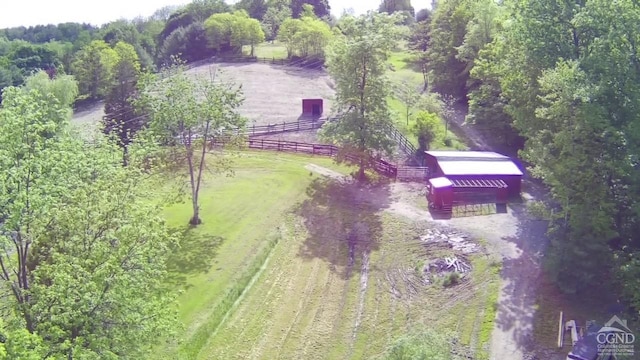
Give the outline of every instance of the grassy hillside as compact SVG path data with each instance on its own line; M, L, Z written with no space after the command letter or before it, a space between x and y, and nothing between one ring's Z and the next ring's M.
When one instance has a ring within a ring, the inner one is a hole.
M420 268L429 258L451 254L446 248L426 248L417 239L431 225L383 211L394 201L389 184L363 188L331 181L304 168L310 163L347 173L347 169L334 165L330 159L265 152L245 152L238 161L235 178L208 178L202 193L202 225L194 229L184 227L190 216L190 204L179 204L166 210L166 214L177 230L184 232L184 241L172 257L170 286L183 290L180 299L180 319L184 325L176 338L166 339L150 358L177 359L270 359L281 358L314 359L374 358L381 355L394 340L414 327L426 324L459 331L463 344L480 349L487 310L491 308L489 286L495 283L497 274L482 255L472 260L477 270L459 285L445 290L439 283L427 287L419 281Z

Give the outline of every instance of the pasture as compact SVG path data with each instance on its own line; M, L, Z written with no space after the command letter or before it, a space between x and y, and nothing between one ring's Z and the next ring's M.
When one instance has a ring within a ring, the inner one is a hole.
M394 184L381 184L364 188L331 178L348 171L325 158L260 152L243 152L236 161L235 178L208 178L202 191L202 225L194 229L184 227L189 217L189 204L179 204L166 209L166 215L175 229L183 233L183 241L172 256L170 286L180 290L180 319L184 326L175 338L167 339L150 358L181 359L322 359L373 358L381 356L396 337L425 324L439 329L460 331L460 342L480 354L488 341L481 336L492 328L492 322L486 323L486 309L491 309L491 289L495 288L498 269L482 251L465 257L474 268L458 285L446 289L438 279L425 277L424 268L432 259L456 255L456 251L438 244L426 244L419 238L434 226L413 204L420 196L415 190ZM417 221L411 210L423 220Z

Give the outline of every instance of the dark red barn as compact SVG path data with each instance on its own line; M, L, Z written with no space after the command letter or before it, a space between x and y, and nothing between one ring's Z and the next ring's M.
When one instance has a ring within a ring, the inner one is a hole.
M521 190L521 183L524 174L517 164L507 156L493 152L469 151L425 151L425 163L429 169L429 178L447 178L452 184L452 188L456 195L456 201L464 202L466 198L469 202L481 201L487 194L498 203L506 203L507 197L519 197Z
M303 116L318 116L322 115L323 111L323 99L302 99L302 112Z

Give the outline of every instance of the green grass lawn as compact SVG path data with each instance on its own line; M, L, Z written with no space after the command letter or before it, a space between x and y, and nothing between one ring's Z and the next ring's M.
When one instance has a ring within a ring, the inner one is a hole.
M333 163L331 159L269 152L243 152L236 162L235 178L207 178L201 193L201 216L204 223L193 230L185 226L191 214L189 203L173 205L164 212L171 225L185 234L180 248L175 250L170 262L171 275L169 285L182 291L179 299L182 327L174 338L164 339L150 359L274 359L278 358L317 359L378 358L394 340L416 326L432 325L464 332L465 345L481 344L482 331L491 293L486 285L497 276L479 261L476 272L459 286L445 289L438 285L414 289L416 274L411 270L439 252L427 251L415 240L424 229L410 220L382 212L390 201L389 184L366 187L338 184L304 168L309 162L347 174L350 170ZM474 311L469 311L467 304L474 304Z
M261 58L283 59L287 59L287 54L286 47L276 41L272 43L266 42L256 46L254 50L254 56ZM243 52L246 56L250 54L250 46L243 46Z
M227 294L231 285L252 268L253 262L269 244L269 240L279 235L278 228L283 225L285 214L293 204L301 200L309 183L315 178L303 166L310 162L330 168L336 167L330 158L297 156L278 153L256 152L244 152L236 162L235 176L231 178L221 177L207 178L201 191L201 216L203 224L192 230L186 225L191 215L191 206L189 202L175 205L164 211L170 225L185 234L181 247L172 255L170 263L172 285L181 290L179 319L185 326L179 337L160 349L154 357L162 353L168 358L180 358L184 349L181 344L198 347L204 345L190 342L199 329L215 317L214 308Z

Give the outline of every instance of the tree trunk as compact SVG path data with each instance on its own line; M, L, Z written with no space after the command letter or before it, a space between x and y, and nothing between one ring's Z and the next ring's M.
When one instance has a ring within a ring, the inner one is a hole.
M363 158L361 156L360 161L358 173L358 180L362 182L365 181L366 177L365 172L365 162Z
M188 224L197 225L201 223L199 216L198 193L194 171L195 171L193 161L193 150L191 142L192 134L189 130L186 137L183 130L183 140L187 154L187 159L189 170L190 182L192 193L192 197L193 215Z

